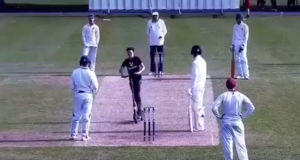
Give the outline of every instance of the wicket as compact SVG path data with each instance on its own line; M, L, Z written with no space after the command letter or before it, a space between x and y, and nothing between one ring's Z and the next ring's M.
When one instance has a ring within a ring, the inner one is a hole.
M146 141L148 136L148 140L149 141L151 141L151 137L152 137L152 141L154 141L155 137L155 108L153 107L145 107L144 110L144 119L143 117L144 123L144 141ZM148 129L148 135L147 134L147 127ZM152 131L152 135L151 136L151 131ZM148 124L148 128L147 126ZM151 129L152 126L152 130Z
M154 76L157 77L162 77L161 70L163 63L162 65L163 61L163 53L161 52L157 52L156 50L154 59L155 65L155 72Z

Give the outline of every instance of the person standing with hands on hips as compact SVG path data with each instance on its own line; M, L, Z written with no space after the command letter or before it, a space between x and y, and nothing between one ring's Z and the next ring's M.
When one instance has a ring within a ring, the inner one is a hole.
M82 29L82 38L84 46L82 55L84 56L88 56L91 61L90 68L91 70L95 72L96 59L97 57L98 47L100 39L100 32L99 28L95 23L95 17L92 13L91 15L90 13L88 21L89 20L88 24L84 25L84 26Z
M243 18L244 19L242 14L237 14L236 17L236 23L233 28L233 31L232 44L230 48L231 52L234 54L235 62L235 69L237 73L236 79L243 79L248 80L250 75L249 74L248 62L247 55L247 46L249 35L249 28L247 24L243 22Z
M197 131L204 131L205 129L204 116L205 115L204 110L203 101L205 89L205 85L207 76L207 66L206 62L202 57L202 50L200 46L196 45L194 45L191 50L191 54L193 55L194 59L192 66L191 75L191 82L190 87L188 90L188 96L190 96L191 100L194 118L194 130Z
M90 139L89 135L89 130L91 118L91 114L93 102L94 98L97 93L99 85L95 73L88 68L90 64L90 59L86 56L82 56L80 60L80 68L74 70L72 74L71 81L71 88L75 96L75 104L73 114L71 130L71 138L72 140L76 140L78 136L78 132L79 124L80 120L82 120L82 140L85 141Z
M139 57L134 55L136 54L133 52L135 51L133 47L128 47L126 50L128 57L123 62L119 70L119 74L120 73L122 78L126 78L129 77L129 86L130 86L134 101L135 104L136 102L137 111L138 119L141 120L142 118L142 102L140 94L141 89L142 73L145 69L145 67L143 63ZM128 74L129 75L125 75L123 71L126 66ZM135 110L136 112L136 109L134 109Z
M236 84L237 86L235 79L229 78L226 82L227 91L218 96L213 105L212 110L213 114L222 121L221 125L222 135L223 147L225 160L233 160L233 141L235 142L237 153L240 160L248 160L248 155L246 146L245 141L245 129L242 120L248 117L253 114L255 108L251 101L248 97L241 93L236 90ZM242 108L244 105L247 109L245 114L242 113L243 109ZM222 115L218 112L221 106L223 113Z
M158 72L159 70L160 74L163 74L164 66L164 45L165 37L167 33L167 29L164 20L163 21L160 17L159 19L159 13L157 12L153 12L152 15L152 19L148 21L147 26L147 32L149 40L150 48L150 71L149 75L153 75L155 71L155 61L154 63L155 53L158 52L162 52L162 63L158 69Z

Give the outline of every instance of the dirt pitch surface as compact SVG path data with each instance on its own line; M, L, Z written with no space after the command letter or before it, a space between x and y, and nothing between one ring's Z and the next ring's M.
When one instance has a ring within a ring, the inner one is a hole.
M206 117L206 131L202 132L196 132L192 133L189 131L188 118L188 100L186 91L189 86L189 76L178 76L166 75L160 79L149 77L145 77L142 83L142 89L141 93L144 107L155 107L156 133L154 142L143 142L143 121L138 124L134 124L132 117L133 110L132 105L132 97L128 79L123 79L119 77L115 77L111 76L102 78L99 92L94 103L90 135L92 138L89 142L75 141L68 140L69 131L61 133L15 133L9 132L0 134L0 146L21 147L63 146L213 146L219 144L219 131L217 122L211 112L211 106L213 99L213 95L212 84L209 78L207 79L205 97L204 101ZM63 80L67 82L66 78Z

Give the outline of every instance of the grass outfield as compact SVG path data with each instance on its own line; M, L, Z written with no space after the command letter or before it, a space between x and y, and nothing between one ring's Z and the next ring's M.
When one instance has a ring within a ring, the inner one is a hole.
M77 5L88 4L88 0L3 0L8 4L40 4L55 4L60 5L71 4ZM282 6L283 6L287 5L287 1L285 0L277 0L277 5ZM272 5L271 4L270 1L267 1L266 4L268 6ZM241 0L240 3L241 4L243 4L243 0ZM254 6L255 4L256 6L256 2L252 2Z
M81 29L87 18L41 17L1 17L0 26L0 44L5 47L0 48L0 81L0 93L1 101L5 103L1 106L0 119L0 131L18 131L31 130L35 131L68 130L71 110L70 106L72 98L67 86L40 85L45 81L29 78L20 72L29 72L33 73L66 72L70 74L73 68L77 66L82 47L81 38ZM250 28L250 36L248 52L251 78L249 81L239 81L239 88L252 99L257 109L252 117L245 121L246 131L246 139L249 150L250 159L261 160L293 160L300 156L300 129L296 123L300 121L299 98L299 80L300 66L299 43L300 39L297 35L300 26L299 17L267 17L263 18L252 18L247 21ZM212 77L215 96L225 90L224 78L228 77L231 56L229 49L234 21L233 16L222 19L200 18L172 19L165 19L168 29L168 33L166 41L166 70L170 73L188 73L192 59L189 53L191 45L200 44L204 50L204 56L208 64L208 72ZM0 159L8 159L27 160L37 159L41 160L60 159L70 160L75 159L143 159L147 160L170 159L199 159L206 160L221 159L222 150L221 145L217 147L180 147L168 148L152 147L138 148L134 147L108 148L103 147L79 148L68 147L63 149L59 148L0 148ZM147 40L145 29L146 19L134 18L113 18L112 21L103 21L97 19L101 29L101 45L98 57L99 62L97 68L98 73L116 74L121 62L126 56L124 49L128 46L136 46L137 53L147 65L149 58ZM58 83L58 80L52 79L52 83ZM18 75L11 75L14 71Z

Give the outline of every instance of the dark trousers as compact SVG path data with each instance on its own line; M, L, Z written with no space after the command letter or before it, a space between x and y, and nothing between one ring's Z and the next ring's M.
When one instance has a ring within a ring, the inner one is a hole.
M276 9L277 7L277 1L275 0L271 0L271 4L273 9Z
M164 66L164 58L165 60L164 55L165 55L164 50L164 46L162 45L160 46L150 46L150 70L151 72L155 72L156 70L155 62L154 60L155 54L156 52L160 52L164 53L162 55L162 61L163 62L159 63L158 67L158 71L161 72L163 72Z
M288 0L287 5L288 8L295 7L296 5L296 0Z
M135 102L137 106L137 110L138 114L140 114L142 110L142 103L140 93L141 89L141 85L142 81L138 79L134 79L130 78L130 82L129 84L131 89L133 101L133 103Z
M265 5L266 1L264 0L257 0L257 7L261 8L265 7Z

